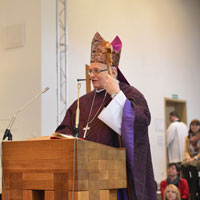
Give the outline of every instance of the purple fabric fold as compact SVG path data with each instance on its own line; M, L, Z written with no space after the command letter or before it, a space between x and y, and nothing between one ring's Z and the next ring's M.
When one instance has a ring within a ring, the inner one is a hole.
M134 155L134 125L135 113L132 106L131 101L127 100L126 99L125 105L123 110L122 123L122 127L121 125L122 131L122 137L121 135L123 147L127 148L126 149L126 157L130 170L133 169Z
M121 71L118 66L115 66L117 70L118 73L117 78L120 82L123 82L129 84L127 85L131 85L129 83Z
M133 189L134 187L132 184L134 184L134 174L133 170L134 164L134 129L135 113L130 101L127 99L124 106L122 118L121 133L122 144L123 146L126 150L126 154L127 170L128 173L127 178L130 177L130 181L132 182L131 186L132 191L132 195L134 193ZM127 192L127 189L120 189L118 193L118 200L129 200ZM131 196L136 196L134 195L133 195ZM134 199L134 198L135 197L131 198Z

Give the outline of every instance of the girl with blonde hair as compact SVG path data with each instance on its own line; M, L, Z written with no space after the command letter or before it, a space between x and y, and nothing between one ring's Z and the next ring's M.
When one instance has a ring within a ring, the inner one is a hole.
M181 200L179 191L177 187L175 185L171 184L169 185L165 188L164 195L164 200Z

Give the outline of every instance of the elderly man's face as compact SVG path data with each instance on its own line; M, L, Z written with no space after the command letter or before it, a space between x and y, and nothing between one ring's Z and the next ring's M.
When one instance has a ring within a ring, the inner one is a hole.
M105 76L108 72L107 71L106 65L101 63L99 63L93 62L95 63L91 63L89 68L89 72L92 83L94 88L100 90L100 89L104 89L105 82L106 80Z

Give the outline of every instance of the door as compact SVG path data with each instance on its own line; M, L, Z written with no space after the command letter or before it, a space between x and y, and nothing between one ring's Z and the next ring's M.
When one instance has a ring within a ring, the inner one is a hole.
M187 124L186 103L186 101L182 100L171 99L169 98L164 98L165 116L165 134L166 132L166 131L171 122L170 123L169 117L169 113L173 111L176 111L178 114L180 118L180 120L186 124ZM166 137L166 133L165 135L165 141L166 157L166 163L168 167L168 159L167 150Z

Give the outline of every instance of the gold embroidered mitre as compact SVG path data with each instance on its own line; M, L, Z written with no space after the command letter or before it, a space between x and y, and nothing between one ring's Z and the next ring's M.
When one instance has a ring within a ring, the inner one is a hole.
M105 55L106 49L106 42L101 35L97 32L94 36L92 41L91 50L91 61L89 62L96 62L106 64L106 53ZM118 66L119 64L120 57L121 51L121 40L117 37L116 37L111 44L113 48L112 53L112 66ZM120 48L115 49L114 45L115 46L120 47ZM118 43L120 44L116 44L116 42Z

